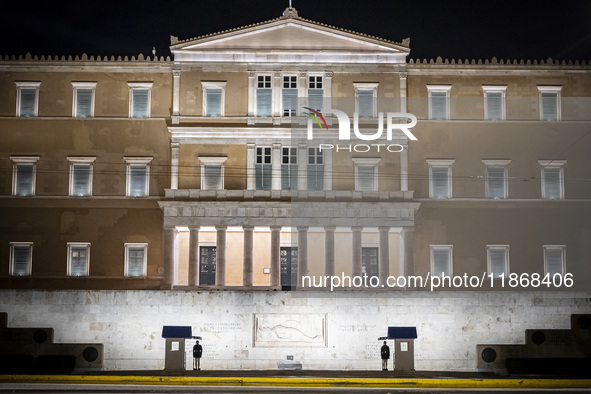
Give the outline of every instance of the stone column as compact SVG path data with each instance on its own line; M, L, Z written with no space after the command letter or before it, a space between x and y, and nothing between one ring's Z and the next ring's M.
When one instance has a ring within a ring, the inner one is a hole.
M281 285L280 278L281 274L280 263L280 236L281 226L271 226L271 246L270 269L270 286L277 287Z
M389 255L389 233L390 227L379 227L379 276L381 284L386 285L388 276L390 275L389 264L390 266Z
M400 90L399 95L400 93L400 112L404 113L407 112L407 74L408 73L404 72L399 73Z
M246 171L247 179L247 190L256 190L256 170L255 166L256 158L256 147L254 143L247 143L247 167Z
M410 228L404 227L401 233L404 251L404 260L401 265L402 265L403 270L401 274L408 276L414 274L414 228L410 227Z
M324 190L333 190L332 184L333 182L332 178L333 170L332 149L322 151L323 156L324 170Z
M408 144L404 144L404 149L400 153L400 191L408 191Z
M302 276L308 275L308 257L307 246L308 226L297 226L298 234L298 271L297 286L301 288L302 282Z
M253 232L254 226L243 226L244 236L243 266L243 286L248 287L253 287Z
M352 233L352 274L355 276L361 276L362 270L362 231L363 227L351 227Z
M255 117L255 108L256 86L256 73L249 70L248 75L248 110L247 117Z
M188 269L189 275L188 282L189 286L195 286L199 285L199 232L200 226L189 226L190 233L189 238L189 265Z
M171 175L170 173L171 179L171 189L175 190L178 189L178 177L179 157L179 153L180 143L176 142L172 142L171 145Z
M308 185L307 184L307 174L308 156L307 152L308 148L307 144L303 143L298 145L298 190L307 190Z
M324 275L332 276L335 275L335 232L336 226L324 226L325 234L325 271Z
M226 262L226 232L227 226L216 226L217 235L216 250L216 268L215 285L220 287L225 286Z
M281 190L281 143L273 143L272 148L272 190Z
M173 70L173 97L172 120L172 124L179 124L180 106L180 80L181 70Z
M166 288L171 288L174 283L175 255L175 246L176 228L171 227L169 228L164 228L164 284Z

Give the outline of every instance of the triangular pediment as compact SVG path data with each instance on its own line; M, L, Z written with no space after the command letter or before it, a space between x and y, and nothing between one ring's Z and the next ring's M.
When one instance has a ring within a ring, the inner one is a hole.
M223 61L221 54L225 53L232 54L232 59L239 60L241 54L252 57L256 53L260 59L273 55L276 62L279 55L286 59L291 55L301 56L308 60L318 57L318 54L323 54L326 62L326 57L334 57L335 62L347 55L354 56L373 56L377 59L381 57L380 63L387 58L390 62L399 63L405 59L409 52L408 41L401 44L357 33L344 30L310 21L297 17L284 17L278 19L229 31L179 42L173 37L171 50L177 60L195 61L206 59L211 55L219 61Z

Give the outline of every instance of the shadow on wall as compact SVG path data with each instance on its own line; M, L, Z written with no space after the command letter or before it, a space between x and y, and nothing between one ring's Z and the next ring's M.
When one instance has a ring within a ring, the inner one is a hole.
M587 377L591 368L591 314L572 314L571 319L571 329L538 329L525 330L525 345L478 345L476 350L478 370L499 373L524 374L565 375Z
M53 328L7 328L7 313L0 313L0 374L69 374L76 370L101 370L103 361L103 344L75 344L61 343L57 344L53 342L54 334Z

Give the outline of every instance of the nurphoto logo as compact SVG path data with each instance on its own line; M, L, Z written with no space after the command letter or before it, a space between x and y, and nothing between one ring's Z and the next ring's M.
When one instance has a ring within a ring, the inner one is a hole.
M417 119L415 115L409 113L397 112L388 112L386 115L386 141L393 141L393 130L401 130L411 141L418 141L417 137L409 130L417 124ZM337 149L335 151L344 150L359 152L366 152L370 150L374 147L379 152L381 148L385 147L388 152L400 152L404 150L404 146L400 144L382 144L378 143L370 144L352 144L343 146L338 144L320 143L318 149L323 150ZM353 127L354 137L363 141L376 141L383 137L384 129L384 112L378 113L378 127L376 132L371 134L365 134L360 131L359 124L359 114L355 112L353 118ZM326 114L331 114L335 115L338 122L338 141L349 141L352 139L351 132L351 119L346 113L340 110L332 109L322 111ZM318 111L308 107L302 107L311 112L304 112L309 118L307 124L307 140L314 140L314 120L317 123L321 130L328 131L328 126L323 114Z

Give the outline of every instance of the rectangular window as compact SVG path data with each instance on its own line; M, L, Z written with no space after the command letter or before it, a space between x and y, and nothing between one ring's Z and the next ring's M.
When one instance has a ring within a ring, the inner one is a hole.
M297 190L298 186L298 174L297 151L297 147L282 147L281 178L282 190Z
M127 168L126 195L134 197L149 196L149 164L153 158L149 157L123 157L127 164Z
M137 277L146 276L147 272L147 243L125 243L125 276L132 277Z
M498 278L502 276L506 277L509 273L509 245L487 245L487 256L488 274L492 273L494 278Z
M380 158L354 158L352 159L355 164L355 190L360 191L378 191L378 165L380 161Z
M452 165L456 160L427 160L429 167L430 188L429 188L430 198L443 199L452 198Z
M379 276L379 270L378 257L379 247L362 247L362 275L367 275L368 278L377 277Z
M203 96L203 114L207 117L220 117L225 116L225 90L227 82L202 82Z
M256 103L256 117L270 117L272 114L272 92L271 75L259 75L257 78Z
M198 156L201 163L201 190L220 190L224 189L224 172L225 162L227 161L227 157L210 157Z
M33 242L10 242L10 276L27 276L31 275L32 269L32 256Z
M222 89L207 88L206 91L206 109L205 116L210 117L220 117L222 112L221 110L222 96Z
M307 176L307 180L308 190L324 190L324 171L323 152L318 148L311 147L313 148L308 148L308 157Z
M557 121L561 120L561 92L562 86L538 86L540 105L540 119L546 121Z
M433 245L430 247L431 251L431 272L433 276L449 276L453 275L453 245Z
M78 117L85 118L94 116L94 95L96 87L97 82L72 82L73 90L73 116Z
M544 264L545 274L550 274L551 277L556 274L560 274L561 275L565 274L566 256L566 246L562 245L544 245Z
M451 85L427 85L428 92L429 96L429 119L436 120L446 120L450 118L450 102L449 97L450 95Z
M308 81L309 81L308 88L308 106L311 108L321 112L323 108L324 95L323 84L323 76L309 76Z
M541 166L542 190L542 198L551 200L564 198L564 166L567 162L564 160L540 160L538 161Z
M256 161L255 168L256 186L256 190L271 190L272 184L272 158L271 153L272 151L271 147L256 147Z
M359 118L369 118L373 117L374 111L374 98L372 90L358 90L358 102Z
M484 100L485 120L504 120L506 116L505 113L505 96L506 86L482 86L484 93Z
M38 116L38 110L39 90L41 82L15 82L17 90L17 102L16 115L19 117L34 117Z
M487 174L486 172L487 198L501 199L506 198L506 167L493 167L491 166L486 168Z
M130 92L130 118L149 118L151 115L151 90L154 83L128 83L129 88Z
M68 276L88 276L89 272L89 265L90 243L68 243Z
M36 163L39 159L39 156L11 156L11 160L13 163L13 196L30 196L35 195L36 173Z
M359 118L373 118L377 117L377 107L376 103L377 95L378 83L353 83L355 91L355 95L356 99L355 106L356 104L355 112L358 113Z
M508 178L507 173L510 160L481 160L486 167L485 178L485 193L487 198L502 199L507 198L508 194Z
M283 76L282 103L282 111L284 117L293 117L297 115L297 101L298 95L297 76Z
M96 157L67 157L70 164L70 171L69 194L71 196L88 196L92 195L92 183L93 167L92 163L96 160Z

